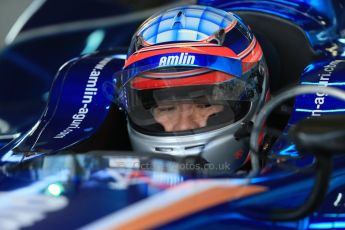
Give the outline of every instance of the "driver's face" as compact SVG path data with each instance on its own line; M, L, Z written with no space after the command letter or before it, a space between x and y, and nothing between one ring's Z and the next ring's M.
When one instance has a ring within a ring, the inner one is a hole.
M175 102L171 103L163 103L159 105L153 109L153 116L157 122L161 124L164 128L166 132L171 132L182 131L199 128L205 127L207 123L208 118L212 115L220 112L224 109L223 105L210 105L200 104L181 102Z

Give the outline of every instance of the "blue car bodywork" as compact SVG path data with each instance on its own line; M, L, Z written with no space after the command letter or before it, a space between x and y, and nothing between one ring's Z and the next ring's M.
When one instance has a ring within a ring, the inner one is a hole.
M253 177L239 174L233 175L226 174L226 168L205 169L205 165L195 159L177 159L168 156L134 153L130 151L128 139L124 137L126 128L124 118L114 106L116 95L114 74L122 68L126 56L125 49L118 48L96 53L88 52L121 46L130 41L131 31L114 36L125 28L134 30L140 19L134 21L97 28L90 27L67 35L55 34L30 40L26 38L5 48L2 53L1 67L7 75L18 77L15 81L9 77L2 78L0 118L10 126L0 136L0 144L4 146L0 151L0 229L77 229L179 229L210 228L219 229L232 227L236 229L345 229L344 187L345 159L343 155L334 155L332 172L326 195L307 215L282 221L271 218L274 212L285 216L287 211L302 208L315 187L321 166L317 165L313 156L300 154L288 137L288 129L302 119L311 116L318 117L327 114L344 114L345 102L322 94L311 94L299 96L295 99L294 106L283 131L268 154L268 158L260 174ZM237 1L197 1L197 3L236 12L248 23L262 44L271 72L273 95L287 84L314 85L318 87L332 86L341 89L345 89L345 12L341 1L316 1L312 0ZM83 55L64 64L52 81L53 70L58 68L63 61L79 54ZM57 56L51 57L51 50L41 49L46 44L58 44L62 44L53 47ZM23 112L15 108L29 101L31 106ZM42 56L28 59L35 46ZM14 96L8 85L16 85L16 91L26 93ZM6 108L5 102L11 102L17 106ZM105 137L113 143L103 145ZM46 94L52 84L48 99ZM113 129L111 133L104 130ZM58 51L66 46L66 50ZM29 76L30 80L21 76Z

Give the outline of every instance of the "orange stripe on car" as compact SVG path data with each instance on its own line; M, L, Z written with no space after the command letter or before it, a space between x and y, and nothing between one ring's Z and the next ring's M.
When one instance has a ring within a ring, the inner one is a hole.
M190 197L186 197L171 205L157 209L151 212L145 213L142 215L137 217L129 222L110 228L112 230L123 230L146 229L152 229L187 216L200 211L231 201L263 192L267 190L267 188L262 186L246 185L241 186L227 187L221 187L211 188L207 190L201 192Z

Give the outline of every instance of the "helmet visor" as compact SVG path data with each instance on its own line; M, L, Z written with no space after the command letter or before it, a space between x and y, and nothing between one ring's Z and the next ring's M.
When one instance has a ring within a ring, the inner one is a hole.
M166 134L188 134L222 127L233 123L244 118L249 111L252 101L256 100L257 96L256 84L249 79L241 79L226 73L206 68L194 67L167 67L144 72L122 86L119 96L120 100L125 101L125 109L133 126L141 131L159 135Z

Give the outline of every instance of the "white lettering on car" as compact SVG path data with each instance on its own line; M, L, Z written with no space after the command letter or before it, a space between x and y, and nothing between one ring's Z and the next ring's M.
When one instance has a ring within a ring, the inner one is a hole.
M79 129L82 122L86 117L88 112L89 111L88 106L92 101L94 96L97 95L98 88L97 87L97 82L102 70L107 63L113 58L109 57L102 60L95 66L91 72L87 82L86 86L82 100L82 105L79 109L77 113L72 116L72 121L68 127L56 135L54 138L58 139L62 139L63 138L67 135L72 132L76 129Z
M338 63L342 62L342 60L334 60L327 65L323 67L324 72L317 75L321 78L320 79L318 83L318 87L327 87L331 76L336 67ZM311 112L311 116L321 116L321 111L322 113L321 107L325 102L325 97L329 95L323 94L325 93L318 92L317 94L316 92L316 97L314 101L316 109Z

